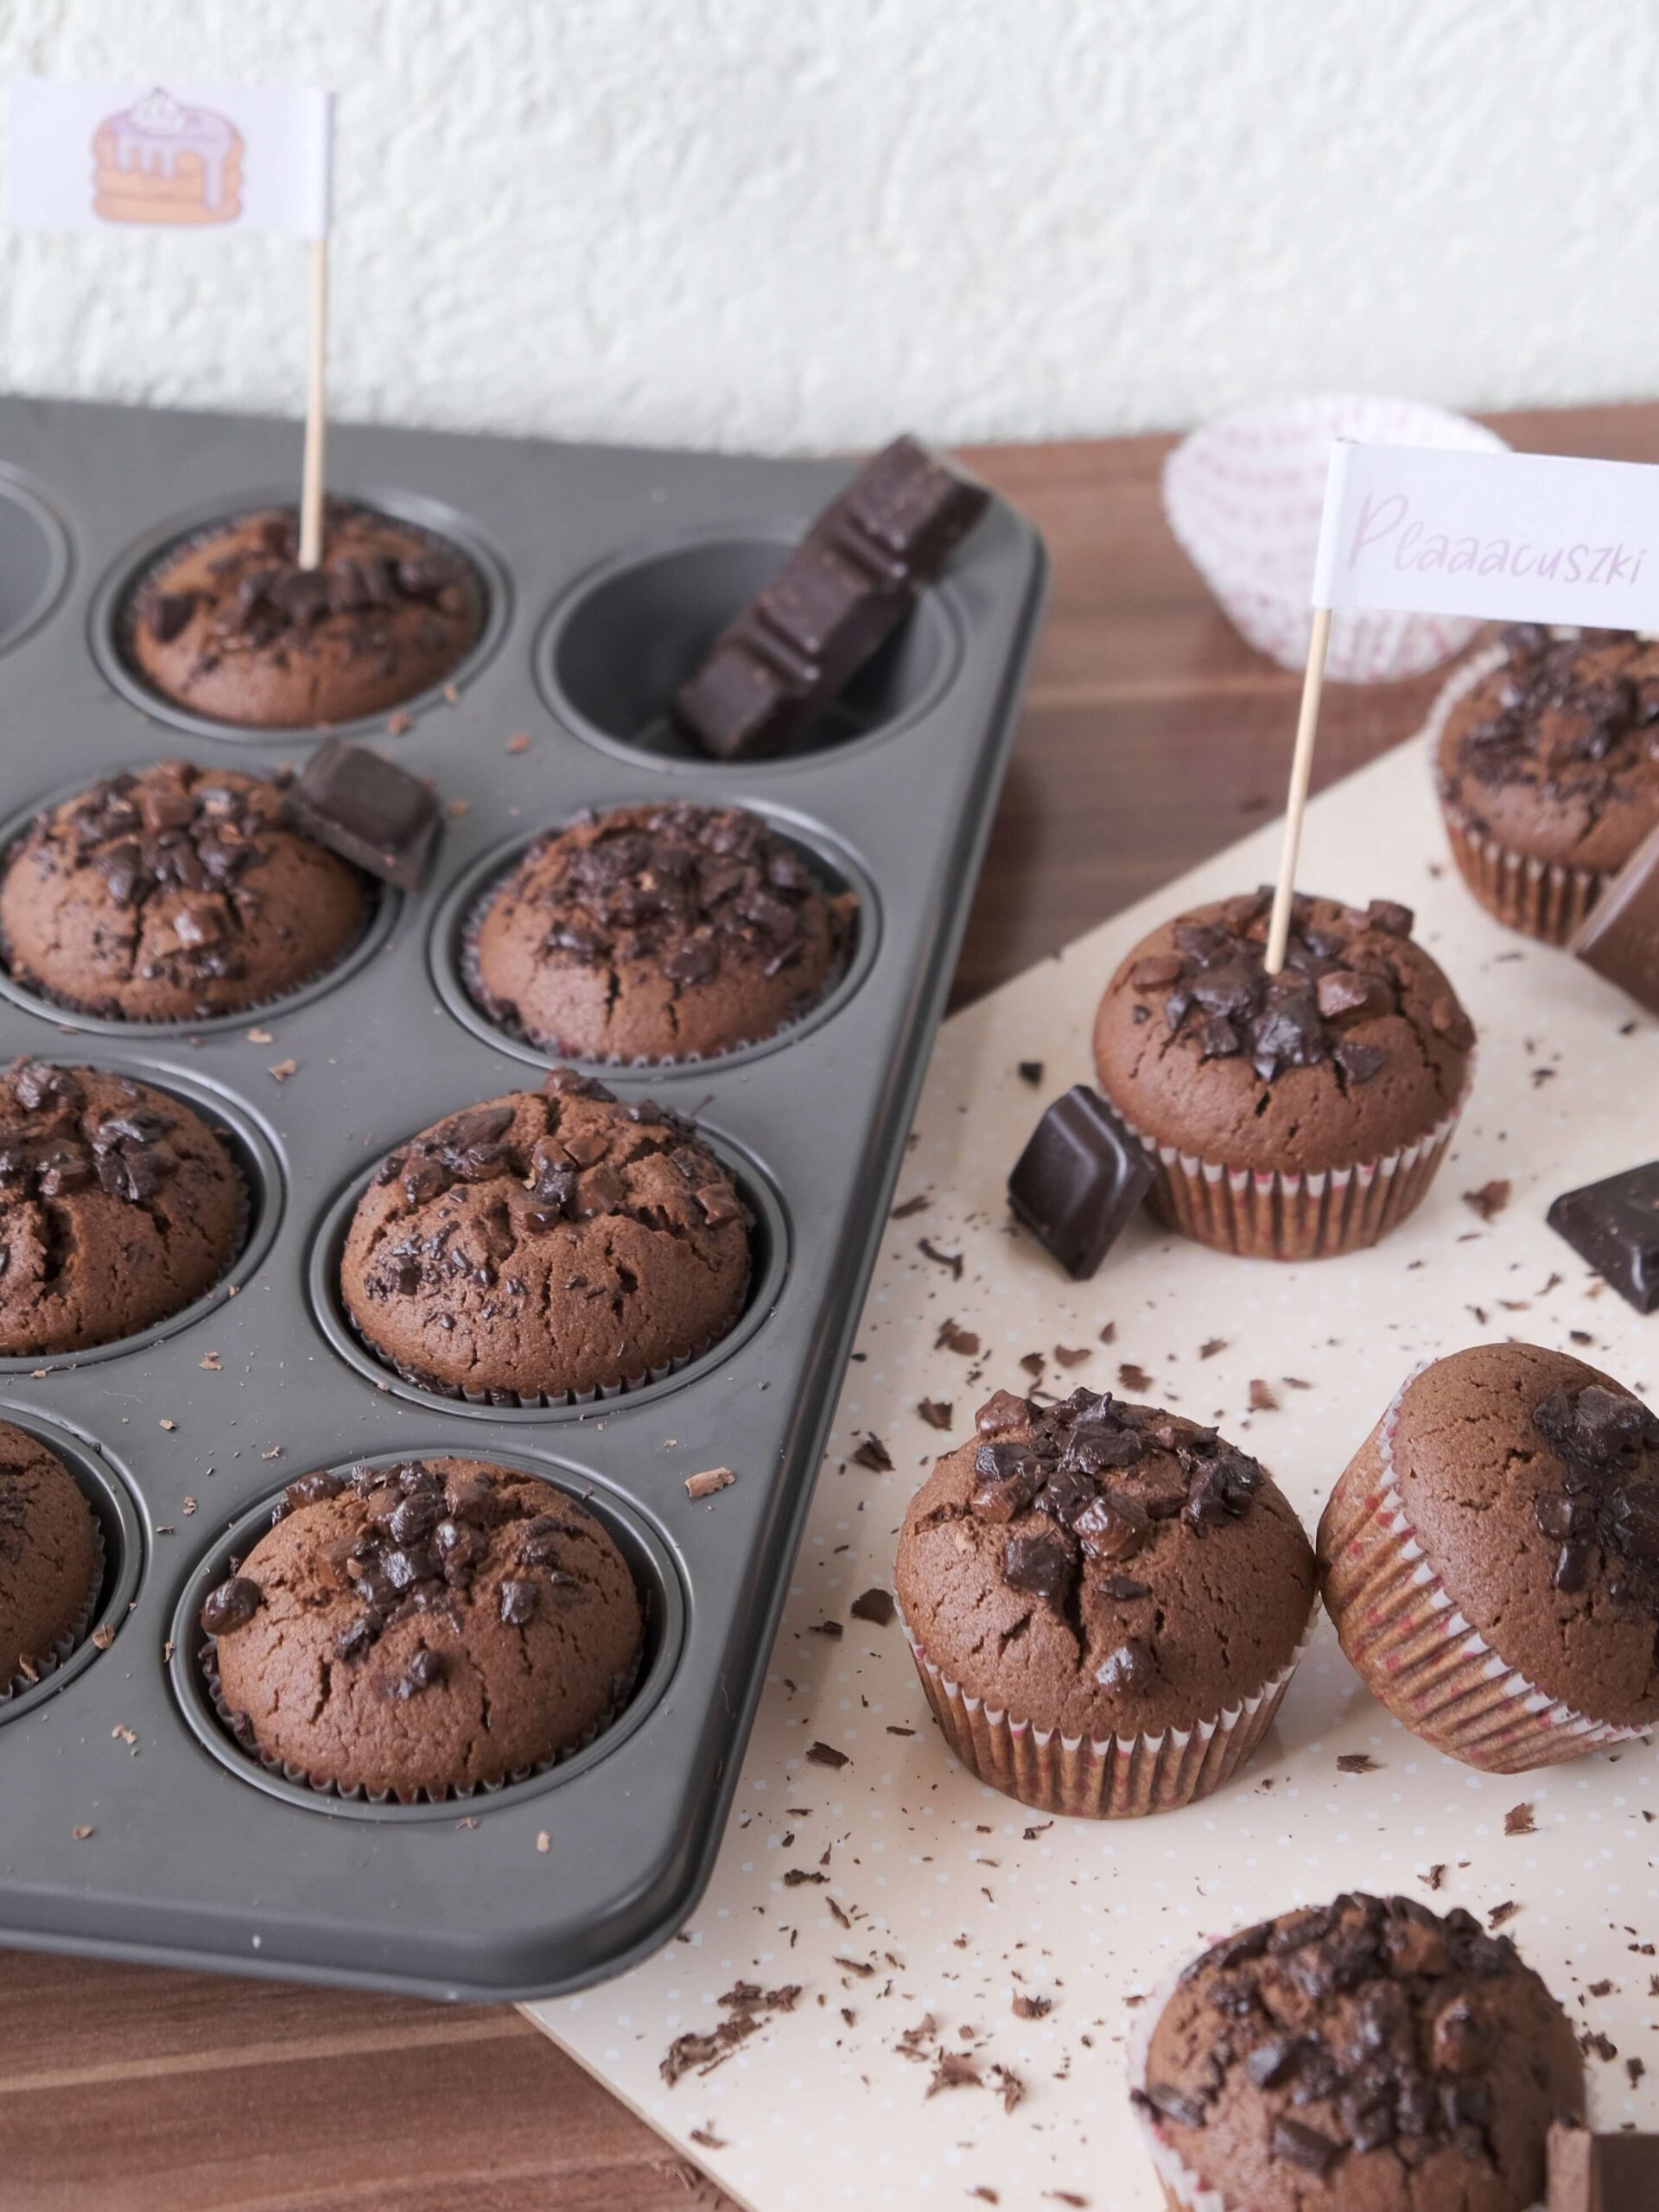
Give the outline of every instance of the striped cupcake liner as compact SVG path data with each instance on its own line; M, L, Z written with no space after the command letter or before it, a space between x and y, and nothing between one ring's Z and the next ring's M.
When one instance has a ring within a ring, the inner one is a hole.
M912 1632L900 1609L899 1616L924 1692L953 1752L972 1774L1035 1810L1096 1819L1130 1818L1177 1809L1213 1793L1249 1759L1272 1726L1285 1692L1313 1636L1319 1608L1316 1599L1301 1638L1286 1664L1253 1694L1188 1729L1097 1739L1039 1726L995 1707L949 1679Z
M94 1565L86 1594L73 1623L44 1654L26 1656L25 1662L6 1681L0 1681L0 1707L30 1691L52 1676L83 1643L92 1624L104 1588L106 1566L106 1552L102 1531L94 1515L93 1522Z
M227 1734L244 1754L270 1773L320 1796L379 1807L398 1807L489 1799L510 1787L551 1772L577 1756L606 1732L626 1709L637 1689L644 1645L612 1701L575 1738L543 1760L518 1768L488 1781L443 1787L374 1790L311 1772L261 1745L249 1716L232 1708L224 1692L217 1664L215 1640L209 1637L198 1651L198 1662L215 1713Z
M746 1311L753 1286L753 1275L746 1282L735 1312L726 1328L712 1333L671 1360L645 1368L632 1375L578 1392L524 1394L502 1389L474 1389L446 1382L396 1359L365 1332L341 1297L339 1306L355 1335L375 1361L412 1387L439 1398L482 1407L557 1410L586 1407L628 1395L677 1375L714 1349L737 1325Z
M1239 1256L1294 1262L1342 1255L1375 1244L1420 1205L1442 1162L1473 1084L1472 1055L1462 1093L1452 1110L1426 1135L1379 1160L1312 1173L1241 1169L1158 1142L1115 1110L1156 1165L1149 1203L1165 1225L1207 1247Z
M1369 1688L1397 1719L1437 1750L1483 1770L1514 1774L1568 1760L1642 1735L1643 1729L1598 1721L1548 1694L1506 1662L1466 1618L1429 1560L1407 1514L1395 1478L1394 1445L1402 1405L1421 1368L1408 1379L1338 1480L1321 1516L1317 1541L1325 1603L1346 1656Z

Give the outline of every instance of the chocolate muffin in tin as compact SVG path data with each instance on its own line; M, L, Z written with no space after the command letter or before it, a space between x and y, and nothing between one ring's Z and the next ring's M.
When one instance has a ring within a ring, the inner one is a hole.
M254 512L195 534L162 559L141 582L126 614L125 652L137 671L162 696L203 717L252 727L278 728L337 723L385 711L443 681L478 641L484 620L484 589L474 567L452 544L428 530L359 505L331 500L325 510L321 563L308 571L298 565L298 514L286 507Z
M111 1071L21 1060L0 1074L0 1357L59 1354L115 1342L178 1313L219 1282L245 1242L248 1198L227 1145L192 1109L168 1093Z
M57 1456L28 1431L0 1421L0 1705L54 1670L71 1652L89 1625L103 1577L103 1545L96 1520L79 1485Z
M645 1101L624 1104L601 1084L569 1069L553 1070L537 1091L514 1092L446 1118L391 1152L362 1198L347 1228L340 1264L340 1292L348 1317L371 1347L409 1380L445 1394L505 1403L563 1403L632 1387L695 1357L732 1327L742 1311L750 1276L752 1220L731 1175L683 1117Z
M715 1054L771 1037L819 1001L844 971L857 920L855 895L827 888L797 845L747 809L671 803L586 812L539 841L482 904L467 928L464 963L469 991L493 1022L541 1048L591 1060L652 1063Z
M625 1559L602 1525L563 1491L540 1478L485 1461L445 1457L306 1474L288 1486L269 1531L203 1604L204 1665L217 1707L238 1739L265 1763L314 1787L410 1802L493 1787L556 1763L588 1743L626 1702L642 1659L643 1609Z
M112 774L38 816L9 856L0 884L0 948L16 980L68 1008L133 1021L186 1021L242 1012L280 998L334 966L360 938L373 908L368 878L280 818L287 774L265 778L168 760L137 772Z

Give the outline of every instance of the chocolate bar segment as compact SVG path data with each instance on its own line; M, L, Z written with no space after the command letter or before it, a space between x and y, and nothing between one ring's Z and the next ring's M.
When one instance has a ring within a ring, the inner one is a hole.
M418 889L439 828L437 801L429 785L362 745L331 737L322 741L285 795L282 813L289 824L372 874L411 893Z
M1557 1197L1548 1209L1547 1222L1638 1312L1648 1313L1659 1306L1659 1160Z
M1558 2121L1551 2125L1547 2139L1548 2212L1642 2212L1642 2208L1659 2208L1659 2135L1630 2133L1599 2133Z
M821 710L833 701L898 626L920 587L937 575L947 557L984 512L989 492L915 440L905 435L883 450L819 517L777 577L723 630L676 697L675 719L702 750L716 758L764 757L784 752Z
M1659 1013L1659 830L1650 834L1599 897L1570 942L1569 950L1578 958L1650 1010Z
M1155 1178L1154 1160L1095 1090L1078 1084L1048 1107L1009 1178L1008 1191L1012 1212L1075 1279L1090 1277L1144 1200Z

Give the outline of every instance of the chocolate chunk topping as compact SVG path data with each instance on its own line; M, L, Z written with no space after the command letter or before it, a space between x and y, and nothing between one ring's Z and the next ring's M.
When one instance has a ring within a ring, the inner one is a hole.
M1575 1391L1560 1391L1534 1409L1534 1424L1563 1466L1564 1487L1543 1492L1535 1501L1534 1517L1541 1535L1559 1546L1552 1577L1555 1587L1569 1595L1586 1588L1593 1560L1599 1554L1607 1575L1610 1597L1640 1604L1659 1622L1659 1419L1637 1399L1598 1382Z
M0 1208L61 1197L97 1185L105 1194L139 1206L154 1200L181 1163L167 1137L177 1126L171 1116L152 1107L135 1103L130 1110L106 1116L86 1128L86 1094L73 1073L41 1062L18 1062L11 1070L12 1094L28 1118L0 1127Z
M204 1633L217 1637L247 1624L264 1602L264 1593L257 1583L245 1575L233 1575L210 1592L201 1606L200 1622Z
M1506 664L1477 689L1471 710L1450 756L1447 797L1455 800L1516 785L1532 786L1547 800L1604 805L1624 782L1654 759L1654 724L1659 718L1659 689L1641 639L1630 632L1599 631L1558 640L1527 624L1505 633Z
M1041 1535L1010 1536L1005 1548L1004 1573L1010 1586L1054 1603L1062 1600L1070 1587L1074 1572L1072 1560L1065 1544L1057 1538Z

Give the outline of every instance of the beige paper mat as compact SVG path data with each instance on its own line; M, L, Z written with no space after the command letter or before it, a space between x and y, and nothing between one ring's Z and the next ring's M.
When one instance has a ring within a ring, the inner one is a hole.
M1022 1356L1042 1352L1046 1388L1121 1387L1221 1425L1264 1460L1312 1526L1333 1478L1414 1363L1506 1334L1578 1351L1649 1397L1659 1389L1659 1326L1599 1286L1541 1217L1553 1194L1659 1154L1659 1026L1586 970L1488 922L1450 868L1421 744L1412 743L1319 798L1310 810L1302 874L1309 889L1407 899L1482 1032L1475 1092L1446 1166L1423 1211L1372 1253L1297 1268L1224 1259L1137 1224L1090 1283L1073 1285L1007 1223L1003 1182L1045 1100L1089 1073L1088 1029L1103 983L1123 950L1173 908L1252 887L1274 874L1278 830L1267 829L948 1022L937 1046L898 1197L929 1204L889 1226L715 1876L683 1939L608 1986L529 2011L544 2030L756 2212L847 2205L1086 2205L1093 2212L1153 2212L1160 2199L1124 2098L1123 2057L1135 2003L1214 1931L1356 1886L1495 1910L1593 2042L1587 2060L1596 2123L1659 2127L1659 1759L1645 1743L1524 1777L1485 1777L1428 1751L1370 1700L1323 1624L1263 1751L1230 1789L1187 1810L1134 1823L1047 1822L972 1781L949 1757L928 1715L899 1630L849 1617L859 1593L889 1583L894 1532L929 1464L994 1386L1029 1387ZM715 2028L736 1983L801 1986L799 2001L709 2073L666 2087L658 2069L673 2037ZM982 2083L931 2089L939 2048L971 2055ZM1487 1224L1459 1194L1507 1179L1510 1203ZM945 1321L979 1338L978 1357L938 1347ZM889 1473L857 1464L853 1454L873 1434L892 1456ZM950 1405L944 1436L918 1414L923 1399ZM1015 1993L1052 2001L1039 2019L1014 2016ZM1277 1409L1249 1414L1251 1380L1267 1382ZM807 1760L815 1741L847 1755L839 1770ZM1373 1771L1339 1772L1340 1753L1366 1753ZM1506 1815L1524 1805L1533 1832L1506 1834ZM960 1280L918 1244L963 1257ZM1046 1065L1037 1089L1017 1073L1025 1059Z

